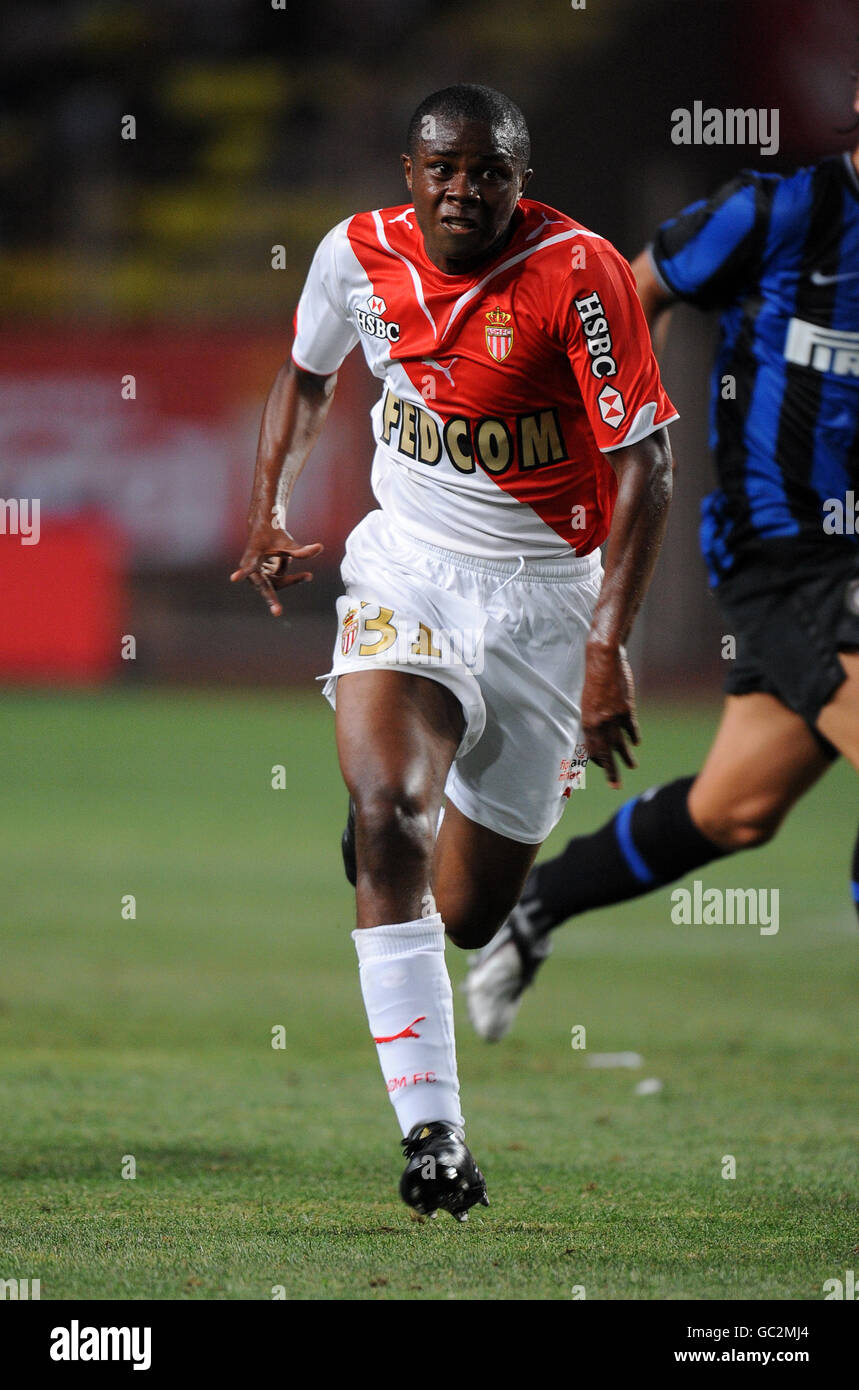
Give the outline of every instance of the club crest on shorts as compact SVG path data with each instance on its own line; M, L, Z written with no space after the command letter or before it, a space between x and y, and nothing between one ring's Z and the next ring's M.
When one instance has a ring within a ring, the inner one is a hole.
M350 607L344 616L341 628L341 652L343 656L348 656L354 644L359 626L358 611L357 607Z
M511 324L512 315L497 306L486 313L485 339L487 349L492 357L499 362L503 362L510 354L513 344L513 328Z
M585 743L580 743L575 746L573 757L561 760L558 781L565 784L560 795L564 798L569 798L572 790L585 789L586 785L586 772L589 756Z

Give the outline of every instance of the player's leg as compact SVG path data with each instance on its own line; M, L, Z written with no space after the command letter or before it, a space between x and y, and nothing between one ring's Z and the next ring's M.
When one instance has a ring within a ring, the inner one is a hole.
M836 691L834 696L821 710L817 726L822 734L859 770L859 651L840 651L839 659L846 673L846 678ZM859 832L854 844L851 868L851 891L854 904L859 915Z
M444 958L444 925L431 900L430 886L436 827L447 773L459 745L464 721L460 704L451 691L437 681L394 669L342 674L337 686L336 729L341 769L355 807L358 927L354 933L364 1001L386 1086L400 1125L409 1162L400 1187L404 1199L420 1211L430 1212L442 1205L460 1220L475 1202L486 1202L484 1181L465 1145L455 1050L452 993Z
M452 692L437 681L393 669L341 675L338 682L336 714L337 745L342 773L355 809L357 928L363 929L384 923L420 919L429 892L437 822L447 774L461 738L463 723L462 709Z
M737 630L746 629L773 690L814 730L833 755L841 753L859 770L859 548L830 537L824 547L777 553L777 564L758 566L748 582L743 574L727 595L729 607L733 607ZM859 913L859 835L853 846L851 895ZM725 594L720 590L720 600L725 608Z
M829 765L829 759L802 719L766 693L727 697L720 725L701 772L651 790L625 804L612 820L594 834L574 840L559 857L536 869L537 893L553 926L580 912L631 898L665 885L723 855L760 845L772 838L788 811Z
M810 730L806 722L774 696L759 692L726 698L722 721L703 767L691 786L688 801L690 819L704 836L726 854L761 845L772 839L792 807L832 764L832 756Z
M490 940L518 900L539 848L539 844L526 844L501 835L471 820L449 801L437 840L433 874L433 893L449 937L458 947L475 950Z
M444 922L447 936L457 945L465 949L476 949L488 941L518 900L539 846L519 842L491 831L468 818L452 803L448 803L441 828L438 832L433 873L433 893ZM347 824L342 837L342 853L347 880L355 887L357 878L355 803L350 799Z
M839 686L834 695L821 711L817 723L818 730L859 770L859 651L841 651L838 656L847 678Z
M793 805L830 765L831 758L803 720L770 694L756 693L727 697L721 723L701 773L650 790L626 803L610 821L594 833L573 839L559 856L536 866L529 876L522 898L503 929L477 960L468 977L466 989L472 1022L481 1036L494 1041L509 1031L523 991L549 952L549 933L568 919L583 912L634 898L666 885L721 856L762 844L771 838Z
M825 554L791 543L775 543L763 554L741 564L717 586L720 605L738 641L738 654L726 684L730 695L718 737L700 777L679 780L626 804L612 821L595 834L573 842L559 858L532 871L520 904L471 969L466 990L473 1024L484 1037L501 1037L511 1025L521 994L549 950L549 932L569 915L651 891L723 854L760 844L770 837L798 797L820 776L839 747L857 763L856 666L844 653L859 649L859 575L854 548Z
M553 926L582 911L635 897L667 884L721 856L768 842L795 802L829 766L830 760L803 720L769 694L755 693L727 697L716 736L700 773L651 790L625 804L608 825L589 836L574 840L557 859L538 867L539 895Z

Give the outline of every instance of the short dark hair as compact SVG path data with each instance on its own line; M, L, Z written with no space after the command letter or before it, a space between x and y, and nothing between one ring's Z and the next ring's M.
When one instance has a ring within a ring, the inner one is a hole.
M492 88L477 84L458 84L433 92L420 103L410 120L407 135L407 149L410 156L415 156L420 141L424 136L424 119L428 116L484 122L505 135L509 139L514 158L526 168L530 159L530 139L527 124L520 108L506 95Z

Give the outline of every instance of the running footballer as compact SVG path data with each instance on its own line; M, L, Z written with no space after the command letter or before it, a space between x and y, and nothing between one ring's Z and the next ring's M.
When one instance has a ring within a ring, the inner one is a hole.
M464 84L433 93L414 112L403 162L410 203L356 214L332 229L317 248L297 310L291 360L279 373L264 409L245 552L232 579L249 579L276 616L282 611L277 591L311 576L290 562L311 560L321 546L296 542L283 525L292 489L324 422L342 360L358 343L383 390L371 416L376 445L371 480L377 504L348 537L333 659L324 690L334 707L339 761L352 802L344 852L357 888L356 945L366 1014L407 1157L400 1194L419 1213L444 1208L461 1221L476 1202L488 1203L483 1177L465 1144L456 1060L451 989L444 959L445 935L463 949L483 946L514 906L537 851L566 806L566 774L582 738L613 784L637 740L633 688L623 649L657 557L670 497L672 463L665 425L677 416L662 387L629 266L608 242L562 213L523 196L531 175L528 127L512 100L488 88Z

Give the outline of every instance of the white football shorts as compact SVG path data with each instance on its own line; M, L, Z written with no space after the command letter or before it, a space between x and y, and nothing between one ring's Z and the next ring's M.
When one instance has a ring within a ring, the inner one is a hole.
M391 667L437 680L456 694L465 715L465 730L447 779L446 796L469 818L509 839L532 844L541 843L558 822L571 791L582 777L585 761L580 728L580 698L584 676L585 646L602 579L600 553L547 561L487 560L437 547L406 535L380 510L371 511L349 535L341 573L346 592L337 602L338 630L331 670L322 691L334 707L338 677L351 672Z

